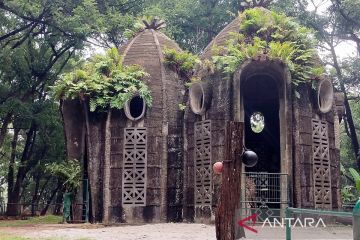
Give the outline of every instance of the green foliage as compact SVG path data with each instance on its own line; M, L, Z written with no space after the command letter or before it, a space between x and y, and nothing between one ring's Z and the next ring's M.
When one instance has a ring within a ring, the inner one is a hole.
M276 58L281 60L288 65L290 69L293 68L291 58L292 60L294 53L295 55L296 49L294 43L286 41L284 42L275 42L273 41L269 43L269 47L268 56L273 59L277 59Z
M341 168L340 170L342 175L347 177L349 179L353 179L353 181L351 184L351 185L346 184L341 190L342 199L344 203L352 203L357 201L358 197L360 197L360 175L358 171L353 168L349 168L348 170L350 174L350 176L347 175L347 171L345 167L341 164Z
M145 27L143 23L142 24L142 19L138 19L134 24L132 27L133 28L129 28L125 30L124 35L127 39L131 39L137 35L135 34L137 34L145 29Z
M122 57L116 48L113 48L107 51L106 55L95 55L92 59L79 69L69 73L65 74L58 80L53 88L54 96L58 99L63 98L68 99L72 99L80 97L82 99L89 99L90 103L90 110L95 111L98 107L101 111L110 108L114 108L121 109L128 100L130 100L133 95L138 93L144 99L148 106L151 106L152 100L149 88L147 86L143 79L149 75L139 66L133 65L124 67L122 64Z
M342 121L341 128L341 132L340 139L341 139L340 156L341 162L347 170L349 167L355 168L357 167L356 162L356 157L353 149L352 144L348 130L349 129L346 129L345 121ZM351 100L349 102L352 112L353 121L357 131L358 137L360 133L359 128L360 130L360 105L358 101L359 100ZM349 92L349 95L353 93Z
M265 30L265 26L266 26L273 22L272 16L268 14L264 14L264 12L263 11L259 11L259 9L248 9L241 14L242 24L241 22L240 30L249 34L255 34L259 31L261 30Z
M349 171L351 175L354 180L356 189L359 193L360 195L360 176L359 172L358 172L353 168L349 168Z
M166 34L177 42L182 48L197 54L199 54L217 34L219 32L230 22L233 17L233 13L237 13L240 8L241 10L240 1L205 1L183 0L179 1L163 0L147 0L148 7L144 9L144 14L157 16L165 20L167 26L164 30Z
M310 30L300 25L284 15L258 8L249 9L240 14L240 26L239 33L232 33L232 38L225 47L219 49L219 47L214 47L214 53L213 60L217 67L227 73L234 73L245 60L264 54L271 59L279 59L287 65L292 75L293 84L297 85L301 82L306 82L316 78L320 78L324 73L324 69L315 63L316 56L315 43Z
M40 34L43 32L53 33L53 38L63 35L74 43L82 43L89 40L105 47L112 47L110 46L120 47L127 39L125 32L126 29L131 29L134 24L137 14L140 14L145 6L145 1L120 0L107 0L103 1L95 0L63 1L49 1L35 0L31 1L21 0L15 0L11 1L6 1L0 8L6 9L4 17L0 12L0 19L4 26L0 31L0 35L3 35L2 31L11 32L9 31L32 22L20 32L17 32L10 37L14 42L18 42L22 35L27 36Z
M197 65L202 63L201 62L199 58L199 57L189 52L185 51L181 52L175 49L169 49L165 48L163 52L164 56L164 63L172 68L182 76L186 77L187 79L191 79L191 78L195 71Z
M215 65L216 65L218 69L222 69L226 73L234 73L241 64L247 59L252 58L258 55L259 53L264 51L266 46L266 42L262 40L258 37L254 37L253 42L251 43L239 42L233 43L231 40L226 48L226 49L219 48L214 50L218 52L227 52L223 55L213 56L213 61ZM244 35L238 35L236 39L245 39Z
M45 170L46 172L55 176L59 178L63 183L66 188L69 192L74 191L76 191L80 186L81 174L82 172L80 164L78 160L69 160L64 162L47 164Z
M356 201L357 199L356 195L355 195L353 190L353 186L344 186L341 190L341 195L343 204L344 203L352 203Z

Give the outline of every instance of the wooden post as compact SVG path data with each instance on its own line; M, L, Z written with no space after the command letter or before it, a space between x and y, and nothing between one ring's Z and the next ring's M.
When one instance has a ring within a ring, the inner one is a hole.
M215 222L216 224L216 234L217 240L234 240L237 238L245 237L244 231L237 223L239 216L236 215L237 210L240 206L242 167L241 156L243 148L243 134L244 124L239 122L226 122L225 141L225 152L223 162L221 194L217 209Z

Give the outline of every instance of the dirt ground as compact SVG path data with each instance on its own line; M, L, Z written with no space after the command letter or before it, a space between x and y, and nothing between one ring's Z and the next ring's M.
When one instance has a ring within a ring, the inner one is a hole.
M1 238L1 232L23 237L27 237L31 239L41 239L88 240L168 240L212 240L216 239L215 234L215 228L213 225L195 224L187 224L183 223L179 224L171 223L165 224L153 224L133 226L125 225L121 226L105 227L101 225L92 225L88 224L78 225L64 224L52 225L34 225L23 227L0 227L0 240ZM324 228L294 228L292 231L293 239L302 239L306 240L313 239L337 239L339 240L352 239L352 228L346 226L328 227ZM285 229L281 228L275 228L255 226L258 233L254 233L247 231L247 239L262 239L266 240L273 239L285 239Z

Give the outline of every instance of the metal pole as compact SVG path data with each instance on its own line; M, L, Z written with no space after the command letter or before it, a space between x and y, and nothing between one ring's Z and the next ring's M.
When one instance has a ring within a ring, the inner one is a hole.
M286 240L291 240L291 226L290 221L287 220L291 218L291 214L289 208L286 208L285 210L286 222L285 220L286 226Z
M360 240L360 197L353 209L353 239L356 240Z

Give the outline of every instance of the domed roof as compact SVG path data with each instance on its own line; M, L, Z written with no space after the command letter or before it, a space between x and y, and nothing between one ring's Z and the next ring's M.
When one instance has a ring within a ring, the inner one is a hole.
M147 79L150 90L153 92L154 96L160 96L161 89L163 89L167 83L174 84L178 81L175 77L171 76L170 71L168 71L163 62L163 51L165 48L181 50L177 44L165 35L158 30L150 29L146 29L136 35L129 43L121 48L120 52L123 56L123 65L139 65L151 76ZM158 97L156 97L153 104L158 105Z
M240 18L238 17L234 20L223 29L210 43L205 49L202 55L203 60L204 59L208 59L211 58L213 54L212 51L212 47L215 46L225 46L227 41L230 39L230 33L235 32L239 32L240 24Z
M232 38L231 37L231 33L235 32L239 32L240 28L241 20L239 16L238 16L219 33L210 43L205 49L202 55L203 60L204 59L208 59L212 57L213 56L212 49L213 46L226 46L227 41ZM262 11L270 13L271 11L265 8L261 7L256 7L257 9L261 9Z
M145 29L145 30L136 35L130 42L121 48L120 47L120 52L123 56L125 65L137 64L143 66L141 67L147 68L149 64L153 67L156 62L155 60L162 58L163 53L162 53L165 48L174 49L181 51L180 47L174 41L169 38L164 34L157 30L151 29Z
M184 87L183 80L173 71L165 65L163 51L166 49L174 49L181 51L180 47L173 41L164 34L154 28L146 29L137 34L131 41L119 50L123 57L123 65L140 65L150 76L145 80L151 92L152 98L153 100L151 114L147 114L148 119L152 118L162 116L162 109L167 109L168 112L175 111L178 109L179 95Z

